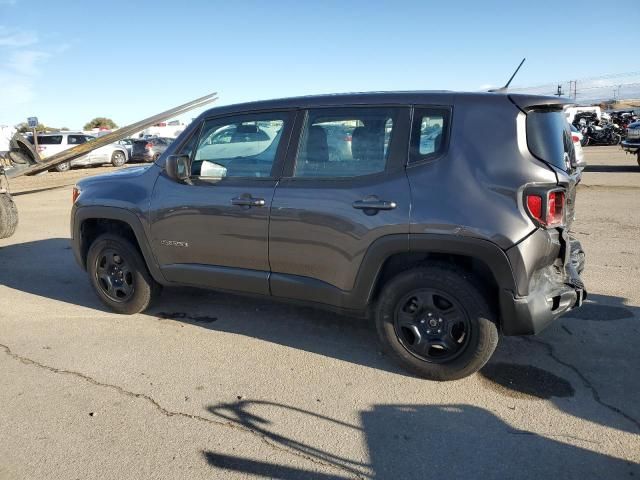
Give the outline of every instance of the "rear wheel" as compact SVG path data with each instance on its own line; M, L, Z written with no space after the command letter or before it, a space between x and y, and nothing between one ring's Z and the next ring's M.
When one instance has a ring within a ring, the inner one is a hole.
M112 165L115 167L119 167L125 164L126 162L126 158L123 152L121 151L116 151L112 154L111 161Z
M479 289L458 268L446 265L412 269L396 276L384 286L376 310L376 325L380 341L392 358L405 368L424 378L441 381L459 379L475 373L488 361L497 346L498 332L495 316Z
M65 162L55 166L55 170L59 172L64 172L70 170L70 162Z
M18 224L18 212L15 204L8 193L0 193L0 239L9 237L14 234Z
M100 300L108 307L118 313L127 314L133 314L141 312L148 308L154 298L160 292L160 287L150 275L143 258L135 246L122 237L112 234L103 234L96 239L89 249L87 257L87 270L92 284Z

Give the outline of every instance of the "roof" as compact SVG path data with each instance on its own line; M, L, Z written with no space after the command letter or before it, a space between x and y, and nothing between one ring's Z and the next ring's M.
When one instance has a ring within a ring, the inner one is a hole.
M508 97L521 108L528 108L535 105L562 105L573 104L571 100L565 98L522 94L512 94L508 92L465 92L443 91L390 91L386 92L365 92L329 94L293 97L258 101L215 107L206 111L202 115L207 116L233 112L296 108L307 108L349 105L404 105L419 104L448 105L461 101L469 102L475 100L487 101L487 99L499 97L503 99Z

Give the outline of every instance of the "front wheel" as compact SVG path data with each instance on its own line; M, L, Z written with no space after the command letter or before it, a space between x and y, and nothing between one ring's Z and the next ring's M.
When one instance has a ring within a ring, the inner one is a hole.
M489 360L498 343L498 330L495 316L485 297L463 272L453 266L441 265L410 270L396 276L384 286L377 305L375 319L379 338L384 348L393 359L406 369L426 379L441 381L461 379L478 371Z
M123 237L112 234L103 234L96 239L89 248L87 259L87 270L92 284L100 300L108 307L118 313L125 314L133 314L145 311L160 291L160 287L148 272L144 259L134 245Z
M115 167L119 167L125 164L126 162L126 158L123 152L121 151L116 151L112 154L111 161L112 165Z
M617 145L621 143L622 139L622 137L618 134L613 134L610 140L610 145Z

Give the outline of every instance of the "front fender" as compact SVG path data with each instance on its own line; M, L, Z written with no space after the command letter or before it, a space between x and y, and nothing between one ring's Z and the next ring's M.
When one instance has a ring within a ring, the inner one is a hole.
M129 226L133 232L137 241L146 264L149 271L152 276L158 283L165 284L166 282L160 270L148 240L145 230L141 221L132 211L122 208L106 206L84 206L78 207L74 206L71 215L71 239L72 247L76 260L81 267L86 270L86 254L89 248L84 239L82 233L82 225L86 220L95 219L113 220L122 222Z

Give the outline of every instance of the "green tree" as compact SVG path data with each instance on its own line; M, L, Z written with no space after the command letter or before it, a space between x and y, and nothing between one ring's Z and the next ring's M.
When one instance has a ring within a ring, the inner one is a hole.
M94 128L114 129L118 128L117 124L112 120L108 118L104 117L96 117L84 125L84 130L90 130Z

